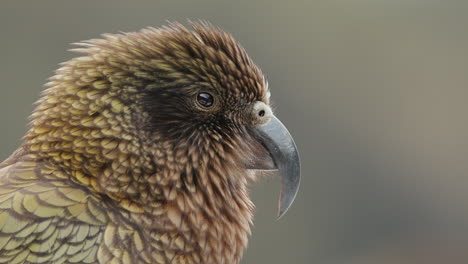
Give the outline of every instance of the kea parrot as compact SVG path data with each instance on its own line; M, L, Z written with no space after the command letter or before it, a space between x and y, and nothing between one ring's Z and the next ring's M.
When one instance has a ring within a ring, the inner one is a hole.
M125 263L224 264L239 263L250 236L254 206L249 197L248 185L266 171L278 169L282 184L279 201L279 216L283 215L293 202L298 190L300 178L300 164L297 148L287 129L273 114L270 105L270 93L265 77L236 40L228 33L206 22L196 22L187 27L175 22L159 28L146 28L133 33L103 34L101 38L78 43L73 51L82 54L62 64L48 82L30 118L30 123L21 145L11 156L0 164L0 263L18 264L23 263Z

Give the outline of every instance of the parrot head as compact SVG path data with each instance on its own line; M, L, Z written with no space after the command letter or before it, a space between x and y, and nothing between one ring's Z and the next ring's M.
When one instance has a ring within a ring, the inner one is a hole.
M278 215L282 216L291 205L298 191L300 176L299 156L293 140L287 129L273 114L270 105L270 94L267 83L261 71L231 35L206 23L192 24L193 32L176 22L162 28L148 28L135 33L117 34L103 34L104 38L76 43L81 48L71 50L87 55L72 60L64 64L51 79L50 88L45 92L48 96L39 101L39 106L33 115L33 123L45 123L41 118L42 112L62 103L57 100L75 101L64 109L72 119L84 118L100 130L109 125L110 142L116 149L108 149L107 156L118 158L118 151L134 152L134 166L145 162L135 157L144 157L156 168L164 167L175 174L189 175L190 183L205 185L214 180L209 177L219 177L215 181L223 181L235 186L242 182L254 179L257 171L278 169L282 180ZM102 176L101 185L107 185L110 192L114 190L122 195L123 190L130 190L128 179L108 179ZM201 173L206 170L215 173ZM49 99L54 95L55 100Z
M153 227L169 222L181 230L187 225L204 230L204 224L209 223L218 227L212 236L216 238L221 229L227 232L226 241L240 241L234 255L239 258L241 249L245 247L253 208L245 187L249 181L255 179L259 171L278 170L282 180L278 215L282 216L292 204L299 188L300 174L299 156L294 141L286 128L274 115L270 106L270 94L267 83L261 71L231 35L208 24L192 24L193 31L179 24L174 23L162 28L148 28L134 33L106 34L101 38L78 43L74 51L83 54L64 63L50 80L31 117L31 127L25 138L24 149L52 162L73 176L71 180L122 203L129 212L151 212L155 219L141 218ZM237 228L241 232L229 232Z

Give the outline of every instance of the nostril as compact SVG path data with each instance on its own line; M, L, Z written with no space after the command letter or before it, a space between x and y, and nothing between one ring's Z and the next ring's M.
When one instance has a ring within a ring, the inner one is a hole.
M263 102L262 101L258 101L256 102L255 102L252 108L250 113L251 118L254 125L262 125L266 123L271 119L272 113L271 108Z

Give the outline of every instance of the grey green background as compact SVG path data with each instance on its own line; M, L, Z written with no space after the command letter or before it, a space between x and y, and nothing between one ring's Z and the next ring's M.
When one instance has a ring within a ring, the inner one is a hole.
M17 147L26 128L27 118L44 84L58 64L75 55L67 51L72 42L98 37L100 33L138 30L143 27L164 25L167 20L185 22L189 19L206 19L232 33L268 76L276 113L294 136L302 156L303 176L301 189L296 202L284 218L275 220L279 181L274 174L252 187L252 195L257 207L253 235L242 263L468 263L468 104L468 2L427 0L271 1L58 1L0 1L0 159L4 159Z

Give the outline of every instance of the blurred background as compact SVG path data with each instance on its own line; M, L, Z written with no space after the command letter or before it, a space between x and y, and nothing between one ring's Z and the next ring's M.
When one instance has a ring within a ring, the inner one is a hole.
M295 204L282 219L276 221L276 209L279 186L278 176L269 177L252 187L252 195L257 207L253 237L241 263L402 263L468 263L468 78L468 1L409 0L287 1L207 1L61 1L1 1L0 6L0 127L0 159L4 159L17 148L26 129L27 119L44 84L58 64L76 55L69 53L70 43L97 37L106 32L134 31L143 27L164 25L167 20L186 23L187 19L205 19L232 33L267 75L277 116L285 123L294 137L301 153L303 168L302 186Z

